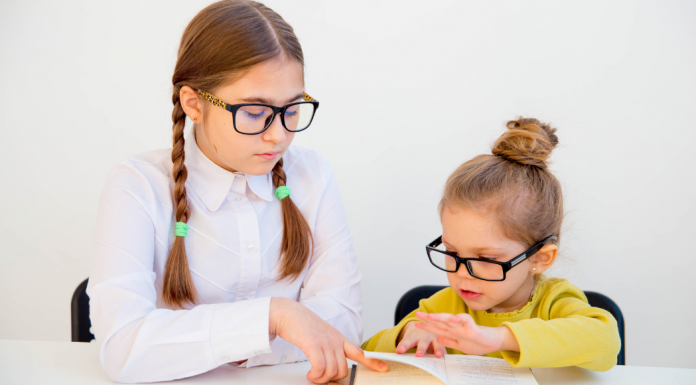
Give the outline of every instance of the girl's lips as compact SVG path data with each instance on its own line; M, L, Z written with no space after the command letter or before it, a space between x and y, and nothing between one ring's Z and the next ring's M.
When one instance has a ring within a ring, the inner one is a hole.
M277 157L279 153L278 152L275 152L271 153L257 154L257 155L266 160L273 160Z
M460 290L461 296L465 299L476 299L482 296L482 293L471 292L471 291Z

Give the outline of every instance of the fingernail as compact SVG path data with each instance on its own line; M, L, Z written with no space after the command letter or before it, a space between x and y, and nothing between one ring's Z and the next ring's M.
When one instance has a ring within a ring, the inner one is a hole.
M386 369L387 367L387 363L386 365L383 361L380 365L380 369Z

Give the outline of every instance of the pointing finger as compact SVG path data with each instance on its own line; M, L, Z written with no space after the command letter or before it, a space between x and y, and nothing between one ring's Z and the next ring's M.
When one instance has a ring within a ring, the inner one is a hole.
M374 371L381 372L386 372L389 368L387 364L379 360L370 358L366 358L362 349L348 340L344 340L344 350L346 357L363 365L368 367Z

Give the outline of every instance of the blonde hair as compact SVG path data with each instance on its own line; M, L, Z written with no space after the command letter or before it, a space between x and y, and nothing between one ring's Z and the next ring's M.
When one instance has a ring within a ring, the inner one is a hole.
M507 131L494 143L491 154L477 156L463 164L448 178L439 206L440 214L447 207L464 207L491 212L496 216L506 237L530 247L547 236L554 235L560 239L560 232L563 218L563 197L560 183L548 168L550 154L558 143L555 128L534 118L520 118L507 123Z
M229 81L242 71L267 60L283 57L304 64L302 49L292 27L271 9L257 2L240 0L227 0L211 4L196 15L187 26L182 37L172 80L173 86L172 100L173 142L172 154L174 187L173 192L175 216L176 221L186 223L190 217L185 184L187 177L184 149L184 129L186 116L180 102L179 94L182 87L188 86L195 90L211 91ZM310 227L290 197L282 199L283 235L281 246L280 279L296 279L304 268L311 253L313 241ZM182 307L186 303L196 304L198 295L192 279L187 260L184 237L176 236L169 253L165 268L163 288L163 301L171 307ZM281 158L272 169L272 180L276 187L285 186L287 179Z

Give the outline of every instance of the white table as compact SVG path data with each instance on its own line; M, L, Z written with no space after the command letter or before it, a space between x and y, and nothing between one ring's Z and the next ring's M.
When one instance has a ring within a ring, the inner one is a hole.
M113 384L104 373L99 362L97 345L83 343L12 340L0 340L0 384L24 385L28 384L81 385ZM539 384L628 384L626 385L655 384L696 385L696 369L685 369L627 366L617 366L610 371L601 373L573 367L567 368L532 369ZM304 378L310 367L308 362L294 364L249 368L236 368L225 365L204 374L174 382L163 382L158 384L223 384L227 385L246 384L262 385L266 384L303 385L312 384Z

